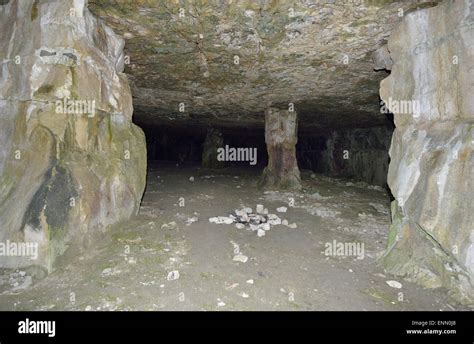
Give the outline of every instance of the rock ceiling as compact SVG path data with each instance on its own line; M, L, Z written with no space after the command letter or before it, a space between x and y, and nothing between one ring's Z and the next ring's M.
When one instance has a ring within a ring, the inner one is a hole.
M393 28L401 19L400 14L415 10L417 6L432 6L433 2L414 2L318 0L280 1L273 0L247 1L109 0L89 0L89 8L125 39L125 54L130 58L125 70L131 80L136 121L152 124L204 125L262 127L264 118L264 110L268 105L286 107L292 102L300 116L300 127L318 129L332 127L381 125L387 118L379 112L379 82L388 74L374 71L372 53L385 43Z

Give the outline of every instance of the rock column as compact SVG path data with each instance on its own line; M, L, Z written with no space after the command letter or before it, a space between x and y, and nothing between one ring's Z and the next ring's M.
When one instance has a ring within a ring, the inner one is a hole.
M281 110L274 108L268 108L265 113L265 139L268 155L268 164L264 171L259 185L265 188L286 189L301 189L301 184L300 173L298 167L296 156L297 130L297 115L296 111Z
M208 128L206 136L205 141L203 145L202 162L202 167L215 169L218 168L223 168L225 165L225 161L218 161L218 149L223 147L224 143L222 134L220 130L212 128Z

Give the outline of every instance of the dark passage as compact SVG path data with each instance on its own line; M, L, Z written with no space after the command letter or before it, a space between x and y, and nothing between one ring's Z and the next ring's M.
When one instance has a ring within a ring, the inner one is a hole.
M388 119L387 125L383 127L330 130L323 132L299 130L296 151L299 168L333 177L345 178L385 187L389 161L388 152L393 129ZM161 161L172 162L179 165L196 166L201 166L208 128L203 127L165 126L151 126L139 123L146 135L148 161ZM243 148L256 149L256 165L251 164L247 161L225 161L217 167L250 167L262 169L267 165L268 158L263 129L251 129L240 127L234 128L212 128L221 134L222 142L218 145L206 148L215 150L226 147L238 149Z

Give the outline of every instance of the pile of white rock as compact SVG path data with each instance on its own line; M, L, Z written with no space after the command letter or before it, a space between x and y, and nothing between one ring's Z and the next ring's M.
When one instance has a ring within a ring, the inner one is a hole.
M260 204L257 204L255 214L250 206L235 210L227 216L221 216L209 218L209 222L219 224L230 224L235 223L236 228L241 229L245 228L252 231L256 232L258 237L264 236L266 232L270 230L272 226L279 225L283 225L292 228L297 228L296 223L289 224L286 219L281 219L278 215L270 213L267 208ZM286 212L287 208L285 207L279 207L276 212Z

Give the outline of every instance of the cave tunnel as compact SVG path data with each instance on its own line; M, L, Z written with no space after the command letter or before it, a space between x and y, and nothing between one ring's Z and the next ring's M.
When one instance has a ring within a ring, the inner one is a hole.
M276 310L361 311L466 310L472 308L474 263L473 204L474 137L472 100L474 39L472 1L365 1L361 3L332 1L210 1L100 0L30 1L0 1L0 55L3 61L0 87L0 310L199 310Z

